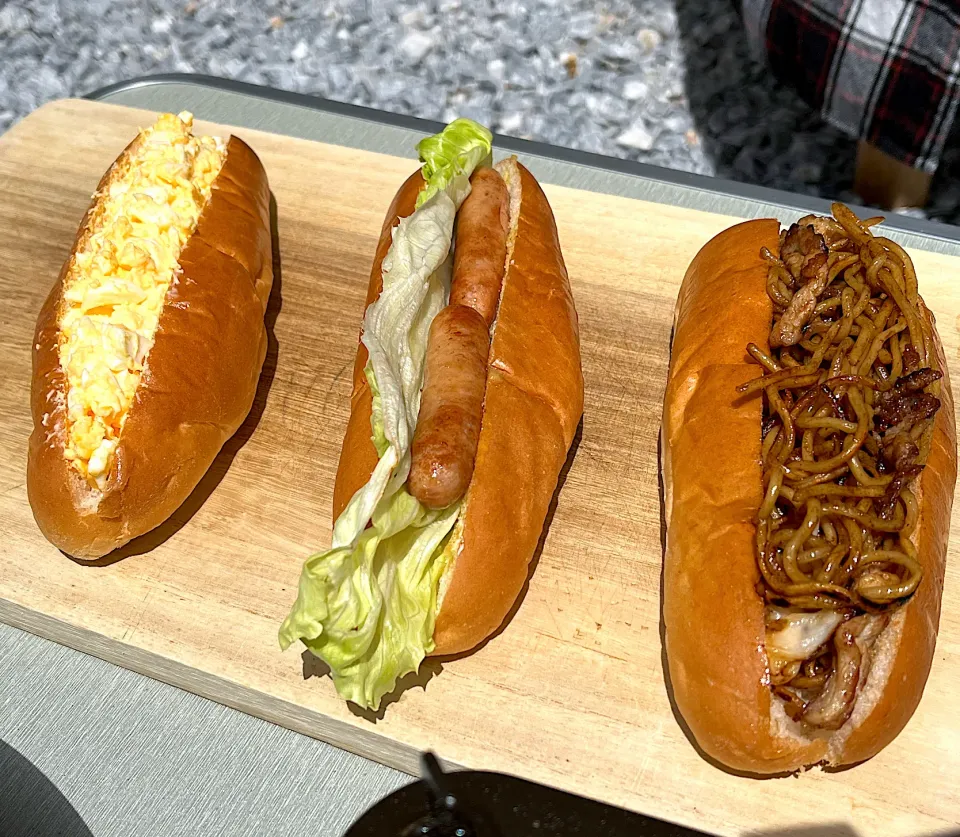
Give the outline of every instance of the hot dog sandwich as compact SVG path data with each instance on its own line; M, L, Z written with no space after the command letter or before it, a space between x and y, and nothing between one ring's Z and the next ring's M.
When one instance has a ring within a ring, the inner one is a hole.
M893 740L916 710L931 666L937 630L957 458L954 410L943 350L908 254L895 242L872 231L879 219L862 220L837 203L832 217L806 217L782 232L774 220L752 221L726 230L707 244L690 265L679 294L661 437L667 531L663 607L667 658L677 706L703 751L730 768L756 773L790 771L817 763L845 765L869 758Z
M523 587L557 481L582 413L583 393L577 318L551 209L534 177L512 157L490 167L491 134L476 123L461 118L417 146L424 165L403 184L389 208L373 264L354 373L351 409L335 483L333 548L309 558L302 569L297 600L279 632L282 648L298 640L327 663L340 696L361 706L376 708L402 675L417 669L425 656L470 651L500 626Z
M27 489L34 516L44 535L61 550L80 558L98 558L159 525L184 501L251 409L267 345L264 315L273 280L267 177L255 153L238 138L194 136L191 114L163 115L128 146L103 177L79 229L74 246L39 315L33 345L32 407L34 427L29 444Z

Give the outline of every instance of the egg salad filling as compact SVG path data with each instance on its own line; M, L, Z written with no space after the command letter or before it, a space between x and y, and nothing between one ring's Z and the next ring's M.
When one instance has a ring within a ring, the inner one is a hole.
M101 204L93 218L91 233L76 254L65 281L60 319L59 359L67 382L67 439L63 454L90 484L102 491L153 340L167 293L178 275L181 251L194 230L225 158L226 144L221 138L192 135L192 115L185 112L178 115L164 114L144 133L124 175L114 180L100 196Z

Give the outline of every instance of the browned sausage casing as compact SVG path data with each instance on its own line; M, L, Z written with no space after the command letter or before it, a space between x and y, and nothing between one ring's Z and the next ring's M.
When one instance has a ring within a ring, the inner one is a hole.
M491 168L480 168L471 177L471 191L458 212L454 252L454 266L450 300L450 305L466 305L478 311L490 327L496 317L505 267L507 234L509 225L509 194L500 173Z
M489 341L488 327L482 316L473 308L463 305L450 305L438 313L430 328L419 416L412 447L412 462L407 489L425 507L433 509L445 508L463 496L472 476L481 424Z

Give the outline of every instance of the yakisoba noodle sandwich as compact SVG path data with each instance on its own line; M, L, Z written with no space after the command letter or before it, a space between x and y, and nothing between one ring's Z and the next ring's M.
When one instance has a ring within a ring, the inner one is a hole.
M193 135L191 114L165 114L133 140L104 175L78 231L74 247L38 317L33 348L32 406L34 427L30 440L27 479L28 496L38 525L50 542L75 557L98 558L159 525L185 500L251 409L267 345L264 314L273 281L267 177L258 158L241 139Z
M372 270L355 369L351 409L334 489L333 548L308 559L301 574L297 600L279 632L282 648L298 640L327 663L340 696L361 706L376 708L402 675L417 669L426 655L459 653L473 648L500 627L523 587L556 485L582 413L583 393L577 318L551 209L535 178L512 157L491 167L491 134L474 122L458 120L417 147L425 164L402 185L387 213Z
M861 220L837 203L832 218L807 216L781 233L777 221L753 221L725 231L708 243L689 266L679 296L662 432L667 538L663 602L669 670L678 708L705 753L733 769L762 773L788 771L816 763L847 764L869 758L890 742L909 720L920 699L932 660L938 624L951 505L956 477L955 413L943 351L910 258L898 244L872 231L880 219Z

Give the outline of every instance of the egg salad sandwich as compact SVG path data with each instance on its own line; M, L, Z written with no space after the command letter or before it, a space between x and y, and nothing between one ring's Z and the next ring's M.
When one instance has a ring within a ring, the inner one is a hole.
M38 317L33 346L32 408L34 427L29 443L27 490L34 516L46 538L69 555L86 559L101 557L160 524L184 501L251 410L267 346L264 315L273 280L268 181L258 157L241 139L194 135L192 114L165 114L127 146L100 181L68 257Z

